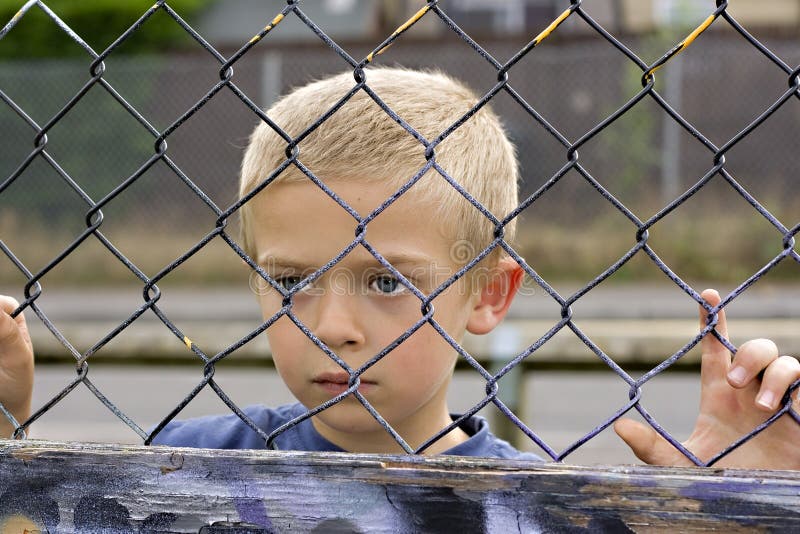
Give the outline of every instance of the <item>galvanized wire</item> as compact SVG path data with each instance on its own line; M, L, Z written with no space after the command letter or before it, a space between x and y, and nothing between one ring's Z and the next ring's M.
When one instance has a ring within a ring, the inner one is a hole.
M799 385L795 382L775 414L710 459L702 461L663 428L641 403L642 392L648 382L681 359L707 335L714 336L734 354L737 348L716 329L721 311L784 260L800 263L794 240L800 224L787 228L748 192L725 167L725 155L794 97L800 97L800 67L792 68L738 23L728 12L728 2L718 0L715 8L695 30L649 65L586 13L580 0L572 2L554 21L505 62L495 58L448 17L445 2L430 1L362 59L353 58L304 13L301 0L292 0L255 35L228 58L219 52L163 0L159 0L107 48L98 53L75 33L42 0L29 0L0 32L0 42L30 10L39 9L87 53L89 80L42 126L0 88L1 102L22 119L32 131L33 150L0 185L0 194L24 175L34 161L44 161L85 204L85 230L41 269L33 273L1 239L0 248L25 278L23 301L12 316L29 308L75 359L77 372L73 380L25 421L19 422L0 404L0 410L15 428L15 437L24 437L26 429L82 383L116 416L148 443L207 386L270 447L278 435L350 396L356 398L407 453L421 453L452 429L491 403L551 458L559 462L631 410L636 410L651 426L696 465L711 465L782 417L791 417L800 424L800 416L792 407L790 395ZM709 306L696 290L678 276L648 244L649 230L718 176L781 234L783 247L773 258L722 299L717 306ZM645 256L677 287L707 311L707 325L674 354L637 379L631 376L574 323L572 306L636 256ZM787 76L788 88L736 135L718 147L682 115L656 90L656 71L694 43L698 36L714 24L726 24ZM504 240L505 227L538 201L570 171L578 173L604 200L630 222L636 243L595 278L571 295L561 295ZM436 147L501 92L507 94L528 116L563 147L566 163L506 217L498 220L436 162ZM493 85L470 110L433 139L427 139L393 111L369 85L369 68L387 49L423 18L439 20L497 72ZM641 70L641 90L575 140L567 138L513 87L515 66L569 19L582 24L613 46L631 65ZM499 399L500 380L535 354L559 332L568 328L594 355L629 385L629 401L585 435L559 452L554 449ZM697 182L647 220L641 220L595 178L579 160L579 151L585 144L647 98L653 102L709 152L709 167ZM295 167L357 222L355 238L335 257L288 291L247 255L228 230L229 220L249 201L290 167ZM495 372L489 371L444 330L434 316L434 299L498 247L512 257L561 310L561 317L549 330ZM432 168L494 225L494 239L467 264L427 296L385 260L366 238L367 225L408 191ZM370 214L362 217L301 162L300 143L354 96L362 91L384 110L388 119L398 124L425 149L426 163L398 190ZM366 250L420 300L420 317L405 332L358 368L352 368L294 314L293 296L327 272L358 246ZM214 380L215 365L264 332L283 316L292 321L316 346L351 376L346 391L268 434L254 423ZM358 390L362 373L387 356L424 325L433 327L460 357L485 380L485 396L458 419L418 447L413 449ZM217 354L206 354L158 307L162 294L157 284L214 240L224 242L268 284L283 295L283 306L255 329ZM234 66L288 16L302 23L353 70L354 86L301 134L293 137L281 128L235 84ZM226 208L219 207L169 156L168 139L223 90L235 96L286 143L286 159L274 169L252 191ZM151 313L203 363L201 382L148 432L142 429L89 380L91 357L146 313ZM163 130L158 130L106 80L106 60L133 35L147 31L143 24L159 10L171 18L219 64L219 79L195 103ZM160 161L217 217L214 228L186 252L150 278L126 256L100 231L105 219L102 208L125 191ZM52 322L38 301L44 292L41 279L58 266L83 243L94 238L142 283L142 304L124 320L83 353L77 350ZM48 132L94 87L102 89L153 137L153 153L135 172L100 199L88 195L48 151Z

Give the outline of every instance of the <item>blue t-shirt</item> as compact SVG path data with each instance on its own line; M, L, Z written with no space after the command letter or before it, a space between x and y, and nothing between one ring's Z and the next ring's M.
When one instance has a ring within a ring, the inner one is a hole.
M153 444L186 447L228 449L264 449L264 440L234 413L224 415L203 417L174 421L167 424L151 443ZM518 451L507 442L496 437L490 432L488 422L480 416L472 416L461 423L461 429L469 436L467 440L444 452L449 455L503 458L542 461L540 457L532 453ZM275 448L282 450L345 452L317 432L309 418L278 435L274 440ZM300 402L275 408L257 405L247 407L242 410L257 426L267 434L291 420L306 413L307 409Z

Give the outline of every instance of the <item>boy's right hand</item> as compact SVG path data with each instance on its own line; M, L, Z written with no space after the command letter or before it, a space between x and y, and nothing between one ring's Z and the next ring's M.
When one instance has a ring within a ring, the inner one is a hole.
M0 295L0 403L22 424L30 416L33 379L34 358L31 340L24 316L22 313L13 318L9 315L20 306L17 301L11 297ZM10 438L15 429L10 421L0 411L0 438Z

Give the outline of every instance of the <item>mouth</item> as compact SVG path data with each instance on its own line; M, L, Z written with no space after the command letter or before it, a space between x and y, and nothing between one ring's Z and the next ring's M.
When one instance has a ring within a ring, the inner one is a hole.
M312 380L313 384L333 396L339 395L349 388L350 376L345 372L335 372L331 373L322 373L316 376ZM378 384L376 382L360 377L360 383L358 390L361 394L366 394Z

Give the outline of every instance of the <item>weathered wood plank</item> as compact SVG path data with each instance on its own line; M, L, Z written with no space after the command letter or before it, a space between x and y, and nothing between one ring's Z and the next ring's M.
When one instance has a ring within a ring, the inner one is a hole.
M230 451L0 440L0 533L39 529L44 532L477 532L587 531L604 530L645 532L665 529L726 531L800 530L800 476L792 472L643 467L639 466L587 467L456 457L417 457L260 451Z

